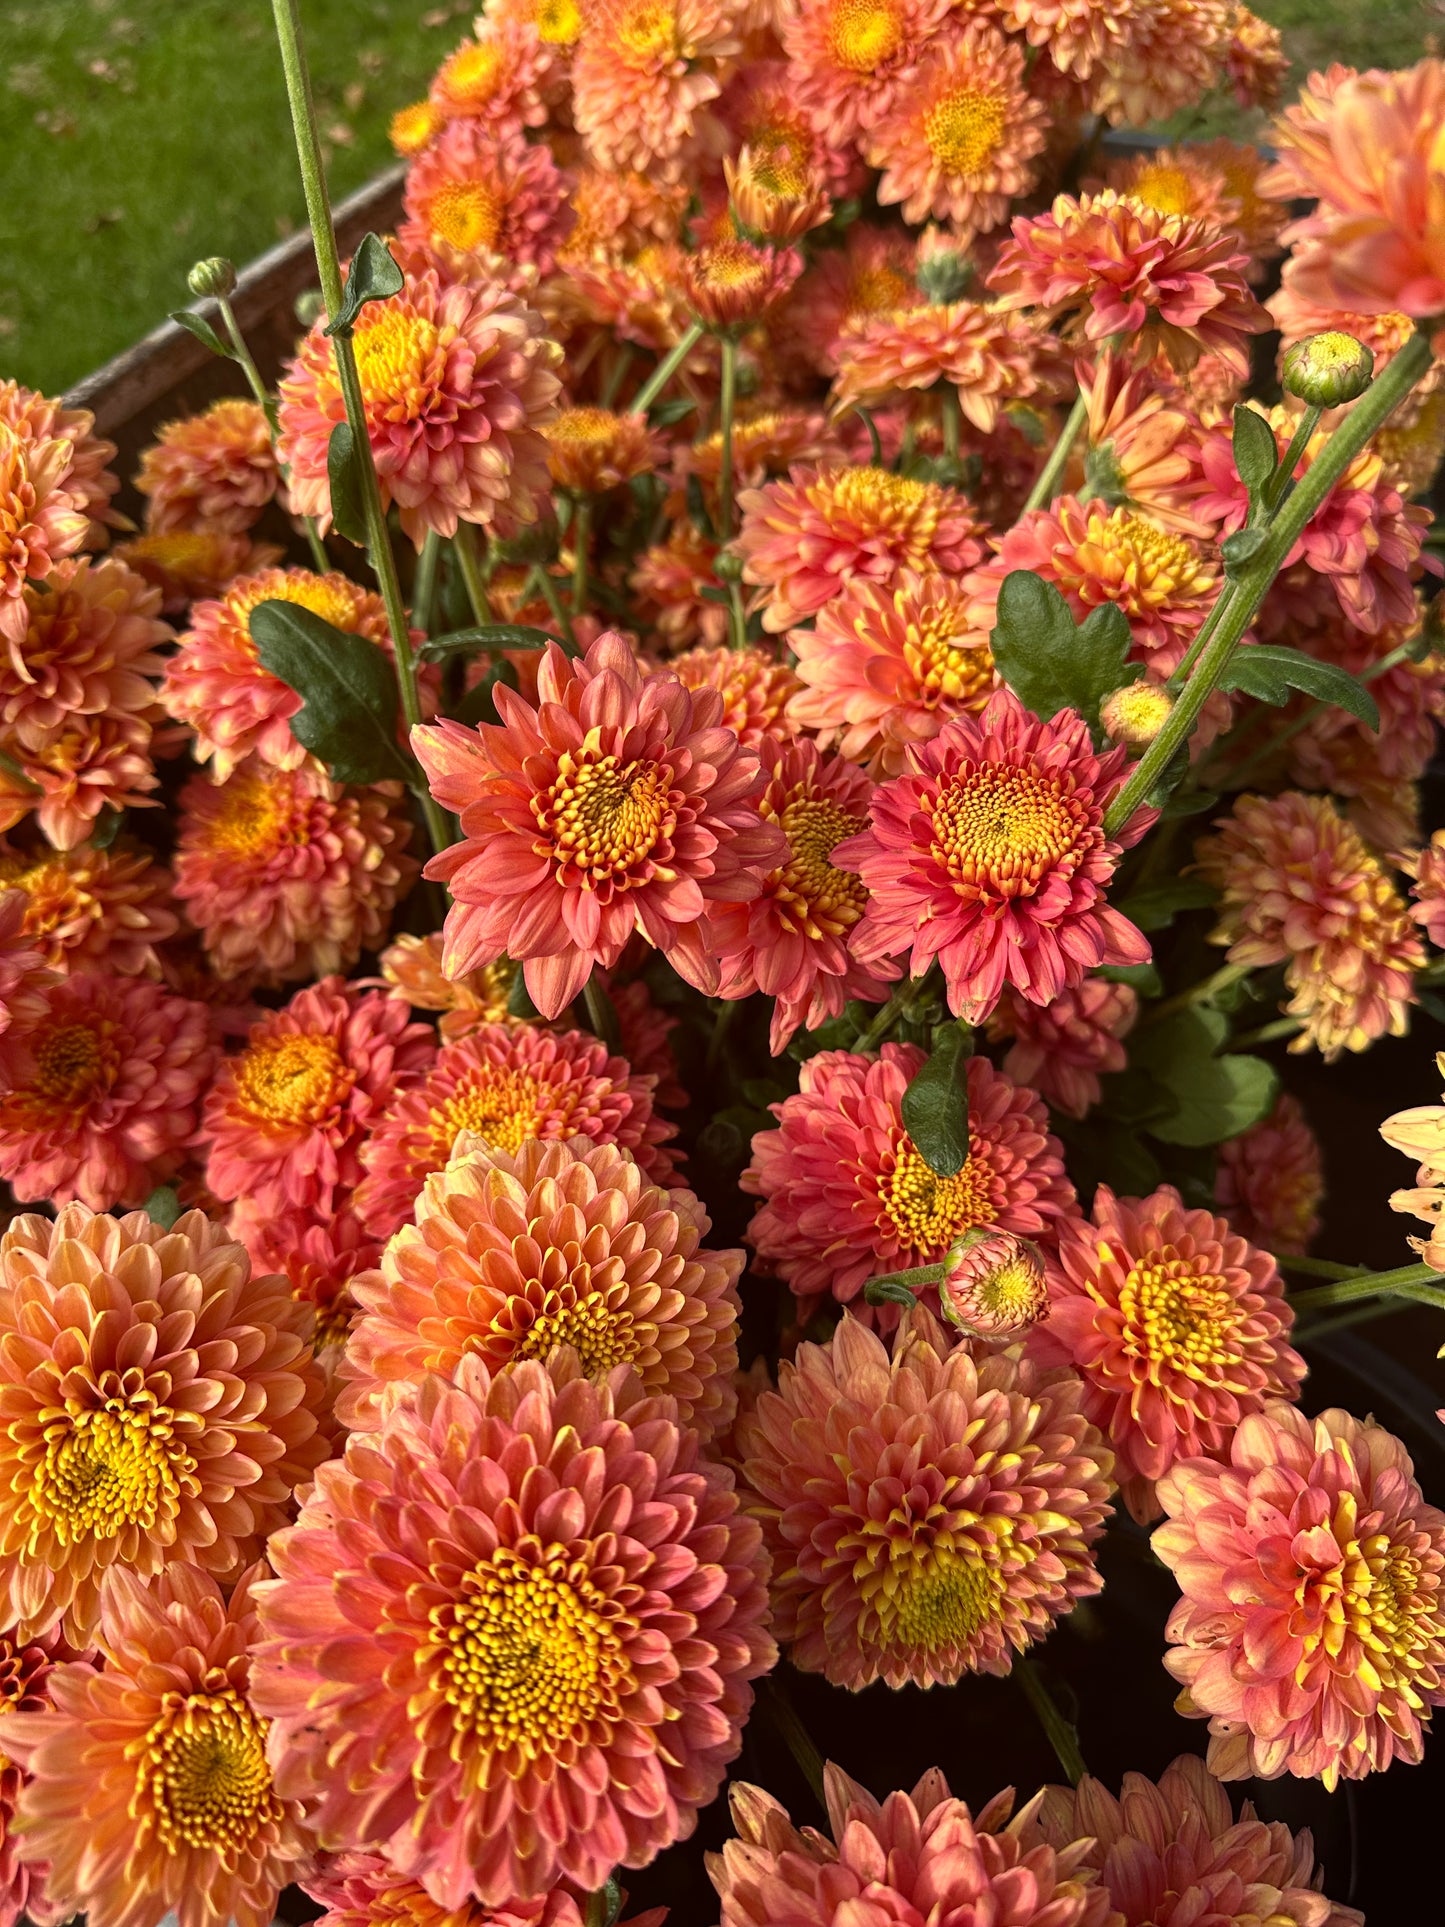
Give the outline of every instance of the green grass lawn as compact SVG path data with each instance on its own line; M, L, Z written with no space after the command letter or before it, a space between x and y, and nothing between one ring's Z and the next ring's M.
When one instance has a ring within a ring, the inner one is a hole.
M0 372L55 392L136 339L186 299L184 273L193 259L220 252L242 262L293 229L304 214L268 0L0 0L0 124L6 132L0 182ZM465 31L479 0L429 7L424 0L303 0L303 13L335 194L344 194L389 160L386 125L393 109L418 96L439 59ZM1443 22L1428 0L1255 0L1256 9L1283 26L1301 73L1334 57L1360 65L1409 63ZM1214 128L1239 125L1227 110L1209 117Z

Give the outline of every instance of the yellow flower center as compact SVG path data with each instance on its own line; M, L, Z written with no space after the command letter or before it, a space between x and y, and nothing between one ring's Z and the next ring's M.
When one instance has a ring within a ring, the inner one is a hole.
M586 1374L599 1378L620 1364L632 1362L643 1348L645 1335L624 1306L610 1304L607 1293L591 1287L590 1268L580 1264L573 1269L581 1273L542 1295L540 1307L511 1350L511 1359L547 1358L559 1344L575 1348ZM508 1309L509 1316L519 1311L518 1301L511 1300Z
M1130 1269L1119 1291L1119 1306L1133 1351L1148 1362L1151 1378L1164 1368L1197 1379L1214 1381L1236 1353L1239 1306L1223 1276L1197 1270L1197 1260L1181 1257L1168 1245Z
M457 105L483 106L494 91L502 63L501 49L492 42L467 42L457 49L442 66L437 76L437 82L441 90Z
M558 878L594 888L626 889L659 873L651 861L652 852L670 836L675 822L666 772L645 759L622 764L614 754L600 754L588 743L578 752L565 752L559 757L556 779L548 790L533 798L532 809L545 839L535 847L556 861Z
M126 557L141 563L148 562L181 578L209 576L215 569L224 548L222 539L215 534L193 531L176 531L163 533L142 533L124 545Z
M625 8L614 29L617 45L624 56L643 63L659 60L669 60L682 51L678 43L678 24L675 5L669 0L632 0L632 4Z
M49 1532L63 1547L115 1539L129 1528L168 1540L183 1497L200 1492L195 1463L181 1434L183 1420L145 1387L138 1370L124 1374L104 1373L95 1388L102 1400L97 1406L54 1408L41 1412L44 1456L34 1468L28 1499L31 1551L42 1532Z
M1007 121L1005 100L999 95L961 87L942 96L927 112L924 123L925 141L943 172L968 179L980 175L1004 141Z
M990 1193L988 1166L971 1153L959 1173L945 1178L932 1171L908 1135L899 1132L892 1169L879 1178L879 1197L882 1208L900 1244L912 1251L940 1256L964 1230L996 1220L997 1208Z
M898 270L885 265L862 269L851 279L847 292L847 312L848 316L886 312L905 306L909 301L912 288L908 278Z
M928 1652L965 1646L994 1614L996 1589L987 1570L978 1559L942 1546L928 1556L917 1570L893 1584L880 1603L880 1643Z
M324 1033L270 1036L249 1047L236 1062L234 1073L237 1102L251 1115L272 1124L296 1125L320 1122L345 1097L355 1083L354 1073L344 1065L336 1039Z
M209 820L201 819L201 832L213 848L244 858L256 858L274 851L284 844L302 841L305 825L292 821L284 803L285 793L260 769L233 777L217 794L215 813Z
M1031 1319L1040 1300L1040 1271L1026 1256L1018 1255L999 1264L973 1287L971 1293L981 1312L1001 1325L1021 1324Z
M624 1641L631 1625L618 1604L593 1583L586 1562L561 1544L527 1539L517 1549L501 1548L464 1576L460 1598L431 1610L428 1654L437 1656L436 1686L452 1710L456 1731L486 1751L508 1754L526 1761L562 1754L572 1758L579 1747L601 1740L622 1719L622 1703L636 1688Z
M1129 197L1162 214L1189 214L1195 206L1198 197L1196 180L1184 169L1175 164L1157 163L1142 168L1128 189Z
M228 593L224 599L228 610L244 624L253 609L264 601L282 600L307 609L335 627L353 633L357 625L359 596L355 586L339 575L317 576L300 570L266 577L254 586Z
M1214 578L1199 552L1185 538L1164 529L1125 508L1116 508L1106 516L1096 512L1090 515L1085 543L1081 548L1081 559L1088 563L1088 545L1095 545L1104 554L1099 573L1120 578L1142 604L1159 607L1184 595L1197 594L1209 587Z
M789 858L777 875L775 904L786 927L813 938L838 934L854 925L863 915L868 895L859 875L835 868L829 859L836 844L866 828L865 820L854 816L831 800L801 795L786 802L779 820L789 846Z
M230 1864L263 1825L277 1821L281 1815L265 1753L267 1726L233 1688L221 1687L218 1691L167 1695L163 1713L147 1733L138 1771L133 1815L148 1802L160 1842L170 1854L186 1848L216 1850Z
M901 7L891 0L836 0L829 19L827 35L830 51L839 66L859 74L872 73L898 53L904 44L904 31Z
M1046 872L1074 863L1085 828L1063 793L1058 776L1006 764L986 763L966 768L950 780L933 805L933 851L952 877L957 894L1031 895Z
M431 198L427 211L427 221L433 238L464 251L495 247L501 226L502 207L498 197L485 183L475 180L443 182Z
M605 444L616 436L620 425L618 417L613 411L596 407L579 407L565 410L545 429L549 440L594 445Z
M438 381L441 341L439 330L429 318L404 309L374 304L364 310L354 337L354 348L363 397L368 409L391 421L415 420L434 397Z
M389 125L389 138L396 151L404 155L414 154L427 145L437 132L440 124L440 117L434 104L428 100L421 100L402 108L394 114Z
M581 11L575 0L539 0L536 11L535 22L539 37L543 42L552 45L571 46L579 38L582 25Z
M812 187L811 166L811 141L797 129L777 126L768 129L748 142L754 182L766 193L782 200L799 199Z
M930 710L946 702L952 712L962 709L975 714L985 706L994 686L992 653L986 645L961 642L957 618L942 608L913 620L903 646L904 661L914 686L914 700Z
M838 472L824 478L820 492L825 510L831 495L835 515L859 524L869 536L887 530L903 543L897 566L926 570L943 493L934 485L869 466Z
M432 1113L435 1169L446 1163L458 1133L464 1130L477 1133L498 1149L514 1154L523 1143L539 1136L541 1113L540 1088L534 1076L518 1070L479 1070L474 1081L462 1087ZM557 1098L563 1124L571 1108L564 1092L548 1093Z
M741 242L724 240L700 250L695 259L694 276L700 287L733 289L759 284L766 278L766 265L754 252Z
M36 1070L25 1093L56 1106L80 1105L109 1081L116 1063L114 1048L108 1049L110 1026L75 1023L57 1025L43 1032L33 1051Z

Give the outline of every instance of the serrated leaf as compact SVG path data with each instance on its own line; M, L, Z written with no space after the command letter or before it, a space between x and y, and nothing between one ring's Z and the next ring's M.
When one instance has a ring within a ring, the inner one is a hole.
M221 337L211 323L193 310L183 309L170 312L169 319L186 330L204 345L218 358L236 359L234 351Z
M926 1061L915 1074L904 1093L901 1105L902 1121L912 1141L932 1171L941 1177L955 1177L963 1168L969 1154L969 1110L966 1063L972 1052L972 1032L956 1023L945 1028Z
M1264 545L1269 534L1263 527L1252 527L1239 530L1226 537L1221 544L1221 553L1225 566L1226 576L1232 579L1238 576Z
M365 637L338 630L311 611L288 601L262 601L249 615L250 632L262 666L302 697L303 708L291 721L292 735L325 763L336 781L356 784L398 779L409 784L418 781L418 769L396 742L397 692L391 664L379 646Z
M168 1231L174 1226L182 1211L181 1201L175 1188L170 1186L159 1186L147 1197L142 1208L151 1219L164 1230Z
M1242 402L1234 407L1232 444L1236 470L1253 498L1273 476L1279 460L1278 446L1272 427L1260 413Z
M363 481L350 422L342 421L333 428L328 444L327 467L333 526L337 533L356 546L363 547L366 541Z
M1236 649L1217 685L1224 690L1236 689L1276 707L1285 704L1293 689L1345 709L1376 732L1380 722L1378 706L1367 688L1356 678L1341 668L1282 645L1259 643Z
M485 624L455 630L429 640L418 649L419 660L436 661L459 655L465 656L492 650L542 650L552 641L560 641L548 632L530 625L510 624Z
M1079 625L1058 589L1030 571L1011 572L1002 584L991 645L999 674L1022 702L1043 721L1065 708L1075 709L1096 727L1101 699L1143 673L1127 662L1131 633L1122 611L1113 604L1100 605Z
M1218 1054L1228 1035L1229 1020L1220 1010L1193 1005L1136 1034L1130 1041L1130 1066L1147 1072L1170 1096L1174 1105L1168 1115L1149 1121L1149 1132L1164 1143L1204 1147L1235 1137L1265 1116L1274 1102L1278 1081L1272 1065L1248 1054Z
M1168 928L1180 912L1210 906L1218 901L1218 890L1201 877L1172 877L1144 886L1117 902L1115 908L1143 931L1151 932Z
M352 258L346 278L341 309L323 331L327 336L350 334L363 307L371 301L386 299L400 292L404 285L404 275L382 239L369 231L362 238Z

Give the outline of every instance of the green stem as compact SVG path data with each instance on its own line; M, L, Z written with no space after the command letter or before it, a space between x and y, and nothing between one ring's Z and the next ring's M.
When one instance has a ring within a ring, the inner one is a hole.
M1405 1298L1387 1297L1379 1300L1350 1308L1335 1315L1295 1323L1289 1334L1290 1342L1296 1346L1305 1345L1357 1326L1395 1315L1407 1309L1409 1301Z
M715 1017L707 1048L705 1064L705 1076L710 1083L721 1068L724 1053L734 1020L741 1006L740 999L724 1000Z
M737 341L731 334L722 336L720 344L721 360L720 423L721 455L719 482L719 513L718 526L720 541L724 544L731 540L733 529L734 455L733 446L737 364Z
M747 619L740 582L730 577L726 585L728 595L729 647L735 651L744 648L747 642Z
M1235 593L1235 583L1227 581L1180 663L1168 680L1167 686L1171 693L1177 693L1186 683L1193 669L1215 632L1220 622L1228 612Z
M946 456L955 460L959 457L961 437L961 412L957 389L953 384L946 381L941 384L940 398L943 451Z
M615 402L623 380L637 352L636 345L629 341L621 341L617 345L607 377L601 392L601 406L610 409Z
M217 296L217 305L235 356L254 398L264 410L272 443L276 442L279 432L279 421L276 399L268 390L246 342L229 297ZM313 562L318 573L330 572L331 563L314 518L307 516L302 518ZM289 478L289 470L281 464L282 479Z
M1073 1724L1066 1719L1053 1700L1034 1661L1022 1654L1014 1659L1013 1670L1070 1784L1076 1786L1088 1774Z
M574 563L571 593L573 619L585 613L589 586L589 559L592 513L591 497L583 495L576 499L571 529L574 545Z
M475 529L469 523L459 522L453 541L454 549L462 574L474 620L479 625L491 624L494 618L484 579L480 558L477 550Z
M1245 1051L1261 1045L1272 1043L1294 1035L1303 1029L1303 1019L1291 1016L1285 1016L1262 1025L1231 1040L1226 1049L1231 1052Z
M645 413L696 346L704 331L701 322L693 322L653 372L634 398L631 406L632 412Z
M433 631L436 589L441 553L441 537L434 531L428 531L418 562L413 585L412 608L412 623L430 638Z
M1400 351L1336 429L1274 517L1259 553L1224 590L1229 605L1200 655L1167 720L1114 799L1104 819L1105 834L1114 835L1127 824L1192 734L1197 718L1290 550L1349 464L1430 367L1432 354L1429 336L1418 332Z
M1155 1005L1143 1019L1140 1028L1145 1029L1179 1010L1210 1000L1220 992L1251 974L1253 966L1234 963L1224 965L1209 977Z
M894 991L853 1045L854 1053L862 1054L876 1047L893 1023L904 1012L907 996L913 987L911 979L906 980Z
M583 999L589 1026L593 1034L612 1051L618 1050L620 1039L617 1013L605 989L600 982L595 968L583 988Z
M42 793L43 786L30 778L20 763L8 751L0 750L0 770L25 789L38 795Z
M1445 1304L1445 1277L1426 1264L1418 1263L1390 1271L1366 1274L1333 1281L1292 1296L1291 1301L1297 1318L1334 1306L1387 1295L1416 1296L1418 1287L1430 1285L1435 1287L1430 1294L1420 1294L1428 1302Z
M337 371L360 474L369 563L375 574L386 610L401 704L408 731L422 722L416 667L396 563L390 542L369 435L363 396L351 336L342 332L333 338ZM297 0L272 0L323 302L329 316L340 314L343 298L343 282L322 162L317 121L301 33ZM430 793L419 773L416 787L434 849L439 853L452 841L445 814Z
M919 1293L930 1286L940 1284L945 1274L945 1266L935 1263L929 1265L911 1268L869 1279L864 1287L865 1302L874 1305L893 1303L908 1306L916 1302Z
M1304 1255L1286 1254L1274 1254L1280 1270L1331 1280L1362 1276L1367 1268L1359 1265L1345 1265Z
M534 582L547 604L567 653L575 657L580 653L571 619L557 591L556 583L549 570L543 565L537 564L533 569L528 579L529 584Z
M1042 507L1051 501L1074 444L1087 419L1088 407L1087 400L1081 390L1076 399L1045 466L1036 481L1024 505L1024 514Z
M1286 451L1264 491L1264 501L1267 508L1273 510L1280 506L1290 491L1295 469L1303 455L1322 417L1323 408L1316 405L1307 405L1301 416Z

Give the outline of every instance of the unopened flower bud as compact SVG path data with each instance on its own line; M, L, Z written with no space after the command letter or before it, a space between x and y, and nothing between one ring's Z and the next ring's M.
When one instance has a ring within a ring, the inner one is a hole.
M723 549L717 556L714 563L714 570L720 581L727 583L741 583L744 565L742 558L730 550Z
M294 303L294 312L299 325L306 329L310 329L325 311L324 300L320 289L306 289L298 295Z
M1141 751L1154 741L1173 708L1173 701L1164 687L1158 683L1142 680L1124 686L1105 698L1100 707L1100 721L1111 741Z
M1355 400L1369 387L1373 374L1373 354L1365 344L1345 332L1331 330L1314 335L1292 345L1283 356L1281 383L1286 392L1314 407L1332 407Z
M226 298L234 290L237 280L236 271L230 259L217 256L201 260L194 264L187 275L187 284L191 293L198 298Z
M1032 1243L1008 1231L992 1231L967 1235L952 1247L944 1261L943 1276L938 1288L943 1317L967 1336L987 1340L1006 1340L1020 1333L1046 1315L1050 1301L1042 1255Z
M930 223L919 240L915 273L916 284L931 305L947 305L962 299L974 279L974 269L965 251L947 230Z

